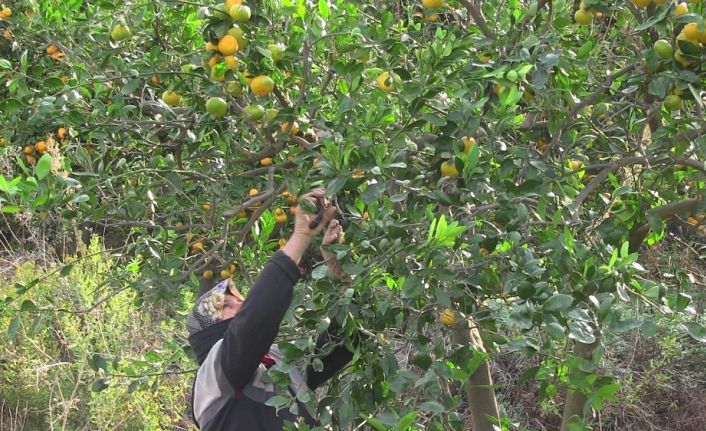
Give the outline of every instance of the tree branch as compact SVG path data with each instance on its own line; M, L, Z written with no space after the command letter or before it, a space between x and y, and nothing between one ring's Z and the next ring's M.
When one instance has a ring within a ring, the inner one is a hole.
M487 38L495 40L496 38L494 33L488 26L482 14L481 10L477 7L469 0L458 0L466 9L473 19L476 24Z

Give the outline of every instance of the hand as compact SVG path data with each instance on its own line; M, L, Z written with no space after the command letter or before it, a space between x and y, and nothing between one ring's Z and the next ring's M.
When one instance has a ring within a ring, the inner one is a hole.
M342 239L344 234L343 229L338 220L332 219L328 225L322 241L322 245L325 245L339 243Z
M331 276L335 277L344 282L350 282L350 276L344 272L339 261L337 260L336 255L327 250L323 246L331 244L336 244L342 241L345 234L339 220L333 219L328 225L322 241L321 253L323 258L327 265L328 272Z
M335 206L330 206L322 213L320 222L313 228L310 227L310 223L317 218L318 214L309 214L301 208L298 208L295 217L295 223L294 232L283 248L282 251L290 257L295 263L299 264L306 250L314 236L321 232L325 226L327 226L337 210ZM327 202L324 198L325 194L325 189L316 189L302 196L302 199L306 199L316 205L317 201L326 206Z
M297 208L295 219L294 235L305 235L311 238L315 236L322 231L324 227L328 225L330 220L333 218L337 209L335 206L328 206L329 202L325 197L325 190L320 188L303 195L301 199L308 200L318 207L323 206L325 209L319 218L319 223L312 229L312 222L316 221L319 214L312 214L305 212L302 207Z

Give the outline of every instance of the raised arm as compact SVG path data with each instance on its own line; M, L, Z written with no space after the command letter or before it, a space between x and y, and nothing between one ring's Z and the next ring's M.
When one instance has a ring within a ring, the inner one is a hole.
M271 258L255 282L239 310L231 322L224 336L221 351L221 363L222 369L232 387L238 389L247 385L258 367L262 358L268 351L278 333L282 320L291 302L293 294L293 287L300 277L298 264L312 240L330 220L336 209L332 206L324 214L321 224L311 230L309 224L315 216L298 210L295 220L295 230L285 247ZM302 197L313 201L324 196L324 190L317 189Z

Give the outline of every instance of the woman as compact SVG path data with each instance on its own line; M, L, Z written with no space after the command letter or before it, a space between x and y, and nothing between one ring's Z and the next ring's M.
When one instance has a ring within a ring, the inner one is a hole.
M282 360L282 354L273 343L292 298L293 288L301 276L298 265L312 240L326 227L323 244L335 243L343 234L342 227L333 217L337 208L331 206L324 211L319 224L312 223L317 217L302 211L296 211L294 232L283 248L270 258L245 299L230 279L223 281L199 297L187 320L190 343L199 363L199 368L193 389L192 404L195 419L202 430L226 430L269 431L282 429L285 421L297 422L298 417L284 408L278 412L272 407L266 405L267 400L276 395L275 387L262 378L269 367ZM339 343L322 361L325 367L318 372L309 367L305 374L299 370L290 371L291 384L288 389L291 396L307 388L314 390L351 360L353 354ZM302 197L315 203L324 201L324 189L316 189ZM341 274L336 261L330 253L324 252L330 272ZM298 405L299 413L312 427L316 422L303 405ZM317 341L317 348L336 337L326 334Z

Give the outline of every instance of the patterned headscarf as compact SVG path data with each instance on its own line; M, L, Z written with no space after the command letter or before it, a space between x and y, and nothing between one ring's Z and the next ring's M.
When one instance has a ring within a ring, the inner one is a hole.
M222 315L225 299L226 291L235 296L239 296L232 279L229 278L222 281L198 298L195 305L187 318L187 329L190 336L206 328L223 320Z

